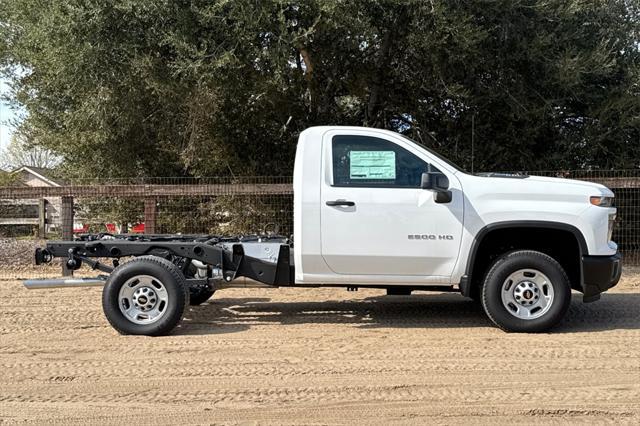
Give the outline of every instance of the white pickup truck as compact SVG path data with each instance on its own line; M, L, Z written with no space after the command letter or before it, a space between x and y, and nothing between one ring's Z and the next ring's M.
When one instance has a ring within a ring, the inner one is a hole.
M370 128L329 126L308 128L299 136L294 173L294 238L266 235L238 237L167 235L140 236L92 234L73 241L51 241L45 248L36 250L36 263L47 263L54 257L65 257L68 269L76 269L85 264L110 274L90 279L29 280L24 284L29 288L69 287L103 285L103 308L110 323L123 334L165 335L180 322L186 305L204 303L216 290L236 286L240 277L247 277L254 285L304 287L330 286L383 288L391 295L407 295L416 290L455 291L480 302L489 318L503 330L519 332L541 332L559 323L569 306L572 288L582 293L585 302L597 300L603 292L617 284L621 274L621 258L610 235L617 210L613 207L614 193L602 185L568 179L502 174L469 175L436 153L398 133ZM113 268L94 259L106 257L114 258ZM120 265L120 258L132 259Z

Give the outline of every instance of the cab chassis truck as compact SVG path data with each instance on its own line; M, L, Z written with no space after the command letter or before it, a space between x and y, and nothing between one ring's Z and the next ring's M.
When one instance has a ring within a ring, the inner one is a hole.
M572 289L583 294L583 302L598 301L601 293L616 285L621 275L621 257L611 236L616 213L613 192L600 184L566 179L510 174L468 174L435 152L397 133L378 129L322 125L304 130L299 137L294 168L294 233L290 238L274 235L225 238L211 235L127 235L87 234L73 241L52 241L35 251L36 264L48 263L54 258L64 258L68 269L75 270L85 265L108 274L88 279L26 280L27 288L103 286L102 308L111 325L122 334L159 335L168 333L181 321L186 305L203 303L218 290L238 285L242 276L257 286L376 288L387 289L388 294L409 294L415 290L456 291L481 303L489 319L503 330L515 332L540 332L550 329L562 319L570 303ZM112 258L112 265L101 262L102 258Z

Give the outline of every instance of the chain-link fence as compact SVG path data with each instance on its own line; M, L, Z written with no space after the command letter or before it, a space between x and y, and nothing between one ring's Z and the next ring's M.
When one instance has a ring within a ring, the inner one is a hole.
M48 240L60 239L68 240L85 233L130 234L174 234L249 235L270 233L288 236L293 232L293 194L291 177L243 177L239 178L193 178L97 179L68 181L46 185L39 180L37 186L16 185L0 188L0 279L9 279L61 275L61 260L57 259L46 267L33 265L33 250Z
M33 179L28 182L18 182L9 187L0 187L0 279L9 279L60 275L61 261L55 262L45 267L33 267L33 249L43 244L45 240L68 239L83 233L111 233L245 235L267 233L275 233L287 236L293 232L293 194L291 177L230 177L226 178L166 178L96 179L58 182ZM618 213L613 235L624 255L626 264L640 264L640 170L596 171L537 171L529 174L584 180L603 184L615 191Z

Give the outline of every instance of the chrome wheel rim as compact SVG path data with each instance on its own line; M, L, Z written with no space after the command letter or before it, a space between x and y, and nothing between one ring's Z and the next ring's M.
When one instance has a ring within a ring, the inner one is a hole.
M168 305L168 293L163 283L154 277L146 275L139 275L128 279L120 289L118 299L120 309L124 316L131 322L142 325L155 323L163 317L167 311Z
M502 286L501 297L503 305L511 315L524 320L532 320L540 317L547 313L553 304L554 298L554 291L551 282L547 276L538 270L532 269L521 269L510 274L504 282Z

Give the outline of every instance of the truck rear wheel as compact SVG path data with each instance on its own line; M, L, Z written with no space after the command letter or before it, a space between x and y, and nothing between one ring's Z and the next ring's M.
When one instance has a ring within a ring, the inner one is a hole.
M561 321L570 305L571 293L569 280L562 266L548 255L535 251L522 250L508 253L496 260L486 275L482 290L482 305L490 320L504 330L514 332L541 332L549 329Z
M139 257L116 268L110 276L103 290L103 308L106 318L115 329L122 334L157 336L169 333L181 320L185 307L189 302L189 293L184 276L172 262L156 256Z

